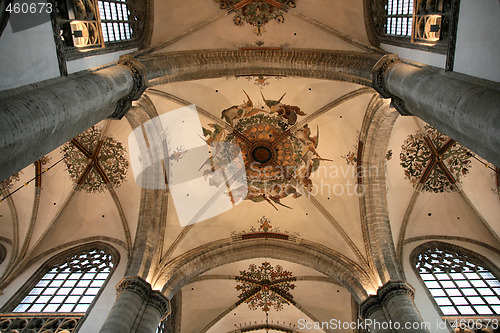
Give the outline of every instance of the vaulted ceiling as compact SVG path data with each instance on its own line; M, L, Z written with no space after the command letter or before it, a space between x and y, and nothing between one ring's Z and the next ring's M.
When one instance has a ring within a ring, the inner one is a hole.
M158 217L164 227L159 255L149 276L151 284L161 279L162 269L175 259L193 250L236 235L261 231L263 217L280 233L292 235L298 244L303 241L312 242L333 252L367 272L374 293L380 282L370 262L359 199L355 186L358 145L366 110L379 97L375 91L353 83L255 73L250 76L236 76L162 84L145 92L160 117L189 104L197 105L202 126L208 129L211 123L222 123L221 111L251 99L255 109L270 111L264 99L277 100L286 93L281 103L299 107L306 115L297 118L311 129L313 137L319 129L319 138L316 150L321 159L320 168L311 175L312 191L295 199L292 194L279 200L285 207L274 202L245 200L230 210L201 222L182 228L171 194L165 193L169 207ZM131 253L139 218L149 213L141 204L142 189L135 183L128 143L133 129L128 116L119 121L106 120L48 155L38 163L23 170L2 193L3 201L0 205L0 241L5 242L16 256L8 258L2 266L8 268L1 281L2 286L16 277L28 265L60 248L96 239L107 241ZM467 155L467 151L445 138L415 117L397 117L385 153L387 162L386 170L373 170L387 175L387 188L377 195L387 195L389 214L394 243L401 260L406 260L405 245L422 239L451 237L468 239L495 248L499 246L500 225L494 223L500 215L498 176L479 159ZM157 53L190 50L256 48L302 49L306 48L366 52L371 52L364 24L363 0L294 0L295 5L258 29L244 20L256 22L252 6L267 4L272 10L285 1L239 2L247 11L235 12L220 7L222 3L238 3L227 0L173 0L154 2L154 25L151 44ZM284 304L279 311L272 307L268 312L268 321L281 330L293 328L301 318L311 321L329 321L332 317L347 322L358 314L348 290L324 274L290 259L279 260L261 253L255 257L221 265L204 272L183 286L175 300L181 332L229 332L266 323L266 312L260 307L253 311L247 303L239 304L238 276L252 267L261 267L265 263L292 273L294 289L289 290L295 304ZM137 112L138 105L129 112Z

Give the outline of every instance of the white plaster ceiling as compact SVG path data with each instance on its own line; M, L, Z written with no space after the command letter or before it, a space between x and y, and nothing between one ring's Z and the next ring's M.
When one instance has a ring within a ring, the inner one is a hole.
M318 153L333 162L323 161L324 171L320 170L311 177L315 188L324 189L316 195L317 205L305 197L295 199L288 197L281 201L292 208L279 207L277 211L266 202L256 203L247 201L220 215L186 228L180 227L173 201L169 200L166 216L158 216L166 226L161 253L162 260L166 262L192 249L258 225L258 219L267 216L274 226L337 251L357 263L367 259L360 217L359 198L345 189L355 182L354 169L342 156L354 150L367 106L373 93L358 96L332 109L309 123L314 135L317 127L320 131ZM43 174L38 206L33 206L36 196L34 181L0 203L0 241L15 244L19 252L24 245L27 251L24 259L18 258L18 263L29 260L71 242L76 243L86 239L105 239L120 247L127 246L127 239L134 240L140 208L141 188L135 184L130 166L124 183L116 189L114 199L110 192L91 194L80 191L73 193L73 184L63 162ZM231 17L212 0L172 0L154 2L155 16L152 45L167 43L160 52L214 48L256 47L256 40L264 41L263 47L302 48L318 48L361 51L359 47L338 38L325 30L304 21L300 14L362 42L367 42L364 24L362 1L326 0L296 0L297 8L286 14L284 23L270 22L260 37L248 23L237 27ZM269 99L277 99L285 93L283 103L298 106L309 115L334 100L361 87L350 83L290 77L268 77L265 86L257 84L254 77L226 77L214 79L172 83L154 87L158 92L147 91L159 114L164 114L183 106L164 97L161 92L170 94L202 108L219 119L222 110L247 100L243 92L247 92L258 109L263 105L260 93ZM492 190L495 186L494 173L475 160L471 170L460 185L464 194L450 193L422 193L417 199L402 242L409 238L418 237L452 236L469 238L498 248L498 239L488 231L488 226L499 234L500 198ZM237 301L235 280L216 280L193 281L182 288L182 332L197 332ZM398 245L405 213L414 192L412 185L404 176L399 157L404 140L419 128L414 117L399 117L390 138L388 149L394 154L386 166L388 206L394 241ZM351 297L345 289L331 282L300 280L293 294L298 303L311 314L321 320L339 319L352 320ZM250 311L244 304L219 319L207 332L229 332L245 322L263 321L263 311ZM118 121L104 121L96 125L102 129L109 122L108 134L128 148L128 137L132 130L126 119ZM267 258L257 258L226 265L203 274L236 275L251 263L260 264ZM307 315L291 305L281 312L271 314L273 320L295 324ZM293 272L294 276L322 276L317 272L287 261L268 260ZM29 181L34 176L34 166L29 166L23 170L11 191ZM52 165L61 158L60 148L48 154ZM206 126L210 120L201 115L201 123ZM345 190L342 194L333 192L336 186ZM32 238L27 237L30 224L32 228ZM208 23L198 29L200 23Z

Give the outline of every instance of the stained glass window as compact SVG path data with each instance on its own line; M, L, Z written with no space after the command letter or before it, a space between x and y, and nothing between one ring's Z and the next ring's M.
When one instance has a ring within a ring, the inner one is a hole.
M109 42L129 40L132 39L133 31L131 21L133 18L125 0L107 0L105 1L98 1L99 11L104 42Z
M64 258L48 269L44 275L38 280L36 284L18 304L12 312L68 312L85 313L104 284L109 276L115 264L113 256L102 249L88 249Z
M412 35L413 17L413 0L386 0L385 9L385 34L389 35L398 36L405 36L409 37Z
M433 246L419 253L416 257L416 269L444 316L475 316L500 315L500 283L498 277L493 274L490 269L477 259L462 253Z

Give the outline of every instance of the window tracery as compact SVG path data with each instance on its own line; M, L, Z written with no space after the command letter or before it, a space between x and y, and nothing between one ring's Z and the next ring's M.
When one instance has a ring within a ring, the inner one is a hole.
M458 247L454 246L450 248L442 243L433 242L424 248L417 249L414 253L414 268L423 282L444 316L498 316L500 312L500 282L494 271L484 262L469 251L463 251Z
M86 312L101 288L104 284L112 270L114 263L112 256L102 249L90 249L67 257L65 261L55 265L49 270L44 275L25 297L21 301L12 312Z
M119 262L119 253L112 247L102 242L94 242L73 248L59 254L48 260L3 307L0 314L0 331L14 329L22 330L28 328L34 332L72 332L80 327L90 309Z

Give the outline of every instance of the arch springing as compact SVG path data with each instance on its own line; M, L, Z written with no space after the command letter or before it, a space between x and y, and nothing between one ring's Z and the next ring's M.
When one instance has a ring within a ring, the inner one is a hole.
M500 283L498 278L486 264L476 257L453 249L446 249L439 246L431 246L419 252L415 257L415 268L444 316L451 316L500 315Z

